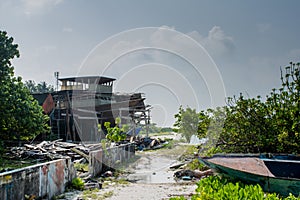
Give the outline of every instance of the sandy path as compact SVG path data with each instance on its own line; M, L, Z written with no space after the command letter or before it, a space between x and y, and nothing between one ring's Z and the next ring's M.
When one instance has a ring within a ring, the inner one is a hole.
M173 178L174 171L172 171L168 168L177 162L178 155L182 153L183 148L176 148L168 150L168 149L146 152L135 152L139 159L129 165L125 170L131 172L123 177L132 183L126 184L121 184L105 186L105 187L94 194L92 198L83 195L82 193L73 198L73 200L86 199L97 199L101 200L105 199L110 200L157 200L168 199L173 196L177 196L182 195L189 199L190 195L195 192L196 187L197 187L195 182L187 181L176 182Z
M123 177L123 178L131 182L128 184L119 184L113 183L109 185L105 185L100 191L94 191L89 195L85 195L83 191L76 194L71 192L70 197L66 192L64 200L85 200L89 199L108 200L162 200L168 199L173 196L178 196L182 195L189 199L190 195L195 192L196 187L197 187L195 182L187 181L176 182L173 178L174 171L172 171L168 168L178 162L177 159L185 150L184 148L177 146L174 148L143 152L135 152L139 159L129 165L126 169L126 171L131 172Z
M123 199L134 200L155 200L168 199L172 196L185 195L183 196L189 197L189 195L195 192L196 186L195 182L176 182L173 178L174 171L170 171L169 168L172 165L177 162L174 158L166 155L158 154L154 152L137 153L141 156L139 160L130 166L132 173L126 178L137 182L126 185L120 185L113 188L103 189L102 194L106 192L112 191L113 195L105 199L110 200L119 200Z
M147 183L149 184L139 183L133 183L135 184L131 184L124 186L119 186L102 190L101 193L103 194L106 192L112 191L113 193L114 194L110 197L105 199L110 200L123 200L121 199L130 200L157 200L168 199L172 196L177 195L185 195L187 198L192 192L193 194L197 186L193 183L194 184L182 183L183 184L175 183L167 183L153 184Z

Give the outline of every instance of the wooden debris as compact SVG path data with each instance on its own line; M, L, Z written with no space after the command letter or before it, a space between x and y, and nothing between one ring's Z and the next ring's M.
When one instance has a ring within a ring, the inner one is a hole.
M169 167L171 169L177 169L182 167L183 166L187 164L185 163L178 163L180 164L175 164Z
M186 197L190 197L194 195L193 193L189 193L187 194L168 194L168 197L183 197L181 196Z
M146 137L142 138L138 138L135 142L138 150L146 150L153 149L151 150L162 148L164 143L165 145L166 143L167 142L159 139L155 139L155 138L153 139L149 137Z
M199 178L203 177L204 176L208 176L213 175L213 171L210 169L203 171L198 170L194 170L194 177Z
M174 173L174 177L182 179L186 177L195 178L199 179L203 177L209 176L213 174L213 171L210 169L204 171L196 170L181 170Z
M44 141L40 143L36 144L26 144L22 147L12 147L8 153L11 158L23 159L30 158L36 159L40 161L46 161L70 157L74 161L81 163L83 162L83 159L89 161L89 152L92 151L97 150L101 148L101 144L97 143L98 144L92 144L86 145L64 142L61 139L53 141Z
M82 156L88 160L89 160L89 156L79 150L75 148L71 148L71 150Z

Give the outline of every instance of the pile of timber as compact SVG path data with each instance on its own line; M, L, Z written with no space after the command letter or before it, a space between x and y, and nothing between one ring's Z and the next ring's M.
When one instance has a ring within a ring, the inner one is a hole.
M101 144L97 143L98 144L89 144L87 145L64 142L60 139L61 140L49 141L44 141L40 143L36 144L26 144L22 147L12 147L9 152L9 156L14 158L23 159L31 158L36 159L40 161L48 160L53 160L70 157L74 162L79 161L84 159L89 160L89 156L88 156L90 151L96 150L101 148Z
M167 145L167 142L163 140L159 139L161 138L157 139L148 137L144 137L142 138L137 138L135 142L136 145L138 150L152 150L162 148L166 143Z

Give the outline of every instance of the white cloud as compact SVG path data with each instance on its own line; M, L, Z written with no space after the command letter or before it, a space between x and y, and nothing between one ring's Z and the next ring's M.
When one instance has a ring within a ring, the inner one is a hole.
M195 31L191 32L186 35L188 35L203 45L204 48L214 57L223 56L227 56L233 53L235 49L235 46L233 38L224 33L224 31L218 26L214 26L208 33L206 37L201 35L199 32Z
M224 104L225 94L225 88L217 67L201 46L187 35L179 32L172 28L164 26L157 28L148 28L134 29L115 35L96 46L83 62L77 74L78 76L94 74L99 74L117 78L114 91L138 91L145 92L147 95L157 97L159 94L158 89L168 91L169 98L162 98L158 101L152 100L148 97L150 104L159 104L168 114L167 124L171 125L173 120L173 116L178 110L179 105L188 106L199 109L210 107L220 106ZM214 27L207 38L201 38L201 41L207 41L211 48L214 41L218 42L224 46L223 49L229 45L226 42L231 39L222 32L220 28ZM158 113L154 118L159 119ZM195 35L200 38L200 33Z
M63 0L21 0L24 8L24 13L27 15L37 14L41 14L47 11L53 7L63 2Z

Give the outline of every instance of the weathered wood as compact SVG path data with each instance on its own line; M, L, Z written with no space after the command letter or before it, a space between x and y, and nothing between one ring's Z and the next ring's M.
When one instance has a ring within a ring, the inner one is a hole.
M71 150L82 156L88 160L89 160L89 156L86 154L75 148L71 148Z
M31 157L37 160L52 160L69 157L70 158L74 161L79 160L78 162L84 162L81 160L89 161L89 157L88 155L90 151L98 150L102 148L102 146L100 143L96 144L91 144L83 146L82 144L76 144L72 143L64 142L60 139L59 140L51 141L45 141L41 142L38 144L26 144L25 143L23 147L15 147L11 148L10 155L13 159L13 157L18 159L23 158Z
M44 141L36 145L38 147L43 147L47 145L49 143L46 141Z
M78 144L71 143L65 142L57 142L55 143L57 147L58 146L65 148L70 148L78 146Z
M32 145L26 144L23 145L26 147L32 149L36 149L37 147Z

